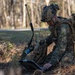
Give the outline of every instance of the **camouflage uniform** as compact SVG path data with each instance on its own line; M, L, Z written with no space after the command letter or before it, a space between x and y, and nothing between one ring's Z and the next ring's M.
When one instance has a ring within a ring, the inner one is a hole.
M50 37L49 35L46 39L45 37L46 43L46 44L42 46L40 46L38 45L37 49L33 49L35 50L33 51L26 56L26 59L33 60L37 63L41 65L45 65L44 64L49 62L50 63L54 66L58 63L59 63L60 59L62 62L62 66L65 66L67 63L67 66L69 62L71 64L73 61L73 47L72 38L70 36L71 33L69 25L67 23L63 24L64 23L60 24L62 23L56 23L55 25L51 26L49 26L49 30L51 31ZM47 50L47 48L51 43L55 42L56 45L54 47L52 52L47 55L47 51L46 53Z
M62 24L57 27L49 27L52 33L50 36L54 37L52 38L56 38L58 39L54 40L56 45L55 46L52 52L47 56L45 61L44 62L44 63L48 63L48 62L52 64L53 64L53 66L58 63L61 59L62 57L62 62L72 63L73 61L73 45L70 35L71 34L70 31L71 33L70 28L68 24ZM64 65L64 64L65 63L61 64ZM70 56L69 57L69 55L70 55Z
M73 61L73 47L72 38L70 36L71 33L69 25L66 20L65 22L60 18L58 19L61 19L57 22L53 24L55 25L49 26L50 32L51 30L51 35L46 38L45 41L46 44L43 46L38 45L37 49L34 48L34 51L33 51L26 56L26 59L33 60L37 63L39 64L43 64L42 65L49 62L51 64L54 66L58 63L59 63L60 59L63 63L62 65L65 66L63 64L68 63L74 62ZM57 9L58 10L59 10L58 6L54 4L55 5L51 4L53 5L47 6L43 9L42 18L42 20L40 21L46 22L51 21L54 16L56 16ZM46 51L47 47L53 42L55 42L56 45L55 46L53 49L53 51L47 55L46 53L48 52L46 52L47 50ZM39 59L38 57L39 55Z
M69 24L66 19L67 18L58 17L59 20L55 21L53 21L53 18L58 16L56 16L57 10L59 10L59 9L58 5L54 4L51 4L51 5L44 7L42 14L42 20L40 21L44 22L48 22L47 23L52 21L54 25L50 26L52 25L49 25L49 28L51 32L51 35L47 37L46 42L48 45L52 42L53 42L54 41L56 45L55 46L53 50L50 54L46 56L44 63L44 64L49 62L51 64L54 66L55 65L62 59L63 62L67 62L68 60L68 64L69 63L73 62L73 44L71 36L70 38L71 34L71 30ZM49 44L49 40L50 38L51 40L50 36L51 38L52 36L52 41L50 40L51 41Z

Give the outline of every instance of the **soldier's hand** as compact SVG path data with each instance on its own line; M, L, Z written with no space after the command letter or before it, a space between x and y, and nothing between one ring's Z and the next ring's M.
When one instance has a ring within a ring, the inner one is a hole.
M50 68L51 66L52 68L52 64L48 63L46 63L45 65L44 63L43 69L44 71Z
M45 40L40 40L39 44L42 45L46 44L46 40L44 39Z

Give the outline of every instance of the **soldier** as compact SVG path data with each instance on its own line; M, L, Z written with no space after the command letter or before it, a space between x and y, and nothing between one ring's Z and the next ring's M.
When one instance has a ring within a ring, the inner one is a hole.
M70 63L72 63L73 59L73 56L70 57L69 55L72 53L73 55L73 45L72 38L70 36L71 32L69 24L66 20L66 18L59 17L56 15L57 11L58 9L59 11L59 8L57 4L52 4L48 6L45 6L43 9L42 16L42 20L40 21L45 22L49 25L49 29L51 32L50 36L49 36L45 39L40 41L41 44L46 43L48 47L52 42L55 42L56 45L55 46L53 49L53 50L50 54L46 56L45 60L43 61L44 63L44 67L43 65L44 70L47 70L51 68L57 64L58 64L61 59L64 60L62 62L66 62L66 61ZM65 55L67 58L68 59L65 59ZM65 63L61 64L63 65Z
M59 8L57 4L52 4L48 6L46 6L44 7L42 13L42 18L41 20L42 22L46 22L49 26L49 30L51 31L51 34L46 38L42 40L39 40L41 41L37 44L36 45L33 51L29 53L26 57L26 59L33 60L38 64L43 65L43 69L44 71L49 70L53 67L57 65L60 61L61 59L62 63L62 66L66 66L66 64L68 65L73 63L73 44L71 36L71 29L69 23L66 18L59 17L56 15L58 10L59 10ZM53 43L54 41L55 45L52 52L47 55L47 47L51 44Z

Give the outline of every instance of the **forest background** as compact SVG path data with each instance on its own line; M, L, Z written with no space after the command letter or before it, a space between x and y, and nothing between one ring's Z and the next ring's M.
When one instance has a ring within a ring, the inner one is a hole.
M45 28L47 28L47 25L45 23L41 22L41 16L42 10L45 5L50 5L51 3L55 3L59 5L60 10L57 13L58 16L67 17L65 18L70 18L72 13L75 13L75 0L0 0L0 75L1 75L2 72L2 75L25 75L25 69L24 71L22 66L21 68L21 66L18 61L19 61L20 58L22 53L30 39L32 35L32 34L31 30L26 30L30 28L30 23L27 11L25 5L26 4L27 4L31 20L31 22L33 23L33 27L37 30L35 30L35 34L33 39L33 43L35 43L47 36L49 33L50 32L46 29L42 29ZM50 74L48 75L61 75L61 74L64 75L75 75L75 65L71 65L73 66L68 66L66 69L66 67L62 69L60 65L58 68L59 69L56 69L52 72L53 74L48 73ZM52 44L49 48L49 53L52 47ZM62 74L61 72L62 70ZM60 74L58 74L59 72Z
M70 17L72 13L75 13L75 8L74 10L75 6L75 0L0 0L0 28L3 29L22 29L30 27L29 26L29 22L30 24L29 19L27 13L27 11L25 5L26 3L28 6L28 8L30 16L32 22L34 27L36 28L43 27L47 27L41 22L41 18L42 8L46 5L50 5L48 4L54 3L58 4L60 9L57 14L58 14L58 16L66 17Z

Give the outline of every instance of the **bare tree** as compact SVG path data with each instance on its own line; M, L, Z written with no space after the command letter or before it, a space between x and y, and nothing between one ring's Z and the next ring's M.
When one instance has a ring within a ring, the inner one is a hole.
M71 15L71 13L74 13L75 11L75 0L0 0L0 28L24 28L29 27L29 20L26 9L25 4L29 5L28 6L28 8L31 20L32 20L34 27L39 27L41 23L41 14L42 10L45 5L48 5L52 3L58 3L58 4L60 8L60 10L57 14L64 17L67 17Z
M74 13L75 13L75 0L71 0L71 12Z
M34 13L33 4L32 0L31 1L31 6L30 4L31 10L31 19L34 26Z
M70 17L71 13L71 0L67 0L68 4L68 14Z
M25 3L26 5L26 0L23 0L23 27L26 27L26 10Z
M50 0L45 0L47 6L48 5L49 5Z

